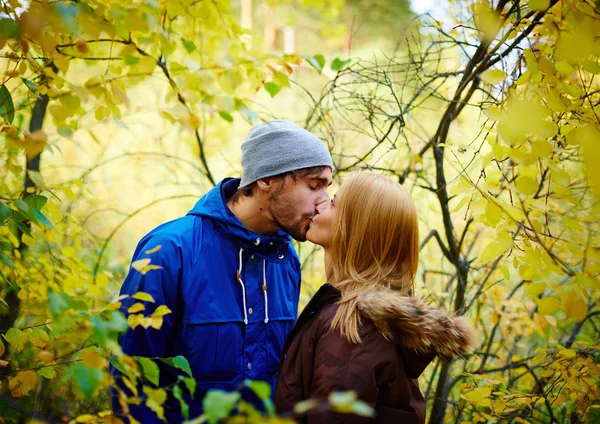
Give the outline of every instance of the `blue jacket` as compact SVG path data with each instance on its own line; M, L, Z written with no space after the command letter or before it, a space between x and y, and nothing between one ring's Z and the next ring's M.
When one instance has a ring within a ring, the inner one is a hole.
M155 228L140 241L133 256L133 261L145 258L162 268L149 270L145 275L131 268L121 288L121 294L131 295L139 291L149 293L156 303L146 303L145 316L150 315L157 306L163 304L169 307L172 313L165 315L161 330L139 326L126 332L120 339L122 350L129 355L152 357L171 357L182 355L187 358L197 385L195 400L186 397L190 407L190 419L202 414L202 397L209 389L236 390L247 379L268 381L274 391L282 346L296 319L301 280L299 261L288 235L282 232L269 236L256 234L245 228L226 205L226 201L237 189L240 179L225 179L201 198L187 215ZM142 403L140 407L130 406L131 414L140 422L158 422L155 415ZM181 421L179 402L169 398L165 404L165 417L168 423ZM161 366L160 386L170 385L177 379L178 371L171 367ZM123 301L123 311L138 300L129 298ZM120 408L113 391L113 409L118 413ZM147 253L160 244L159 251Z

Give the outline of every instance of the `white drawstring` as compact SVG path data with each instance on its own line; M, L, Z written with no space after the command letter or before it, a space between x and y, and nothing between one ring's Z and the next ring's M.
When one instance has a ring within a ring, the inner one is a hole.
M237 280L242 287L243 297L244 322L247 326L248 323L247 309L246 296L246 292L245 285L241 277L243 264L242 260L243 248L240 248L239 253L239 268L237 271ZM263 280L262 289L264 297L265 307L265 316L264 323L267 324L269 320L268 313L268 298L267 291L266 268L266 262L263 258Z
M266 271L266 262L263 258L263 282L262 289L264 294L265 310L265 316L264 323L267 324L269 320L268 315L268 299L267 292Z
M244 321L245 325L249 324L248 323L247 311L245 286L241 277L242 267L242 258L243 248L240 248L239 255L239 268L237 272L237 279L240 284L242 288L243 296Z

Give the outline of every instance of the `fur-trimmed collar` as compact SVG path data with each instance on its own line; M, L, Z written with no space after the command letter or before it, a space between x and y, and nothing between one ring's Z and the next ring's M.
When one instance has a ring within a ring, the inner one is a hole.
M371 320L379 330L386 338L407 349L413 350L417 354L426 356L437 355L445 359L449 359L463 355L474 345L475 335L474 330L464 317L449 315L438 309L427 305L416 297L403 295L390 289L378 288L359 296L358 304L361 315Z

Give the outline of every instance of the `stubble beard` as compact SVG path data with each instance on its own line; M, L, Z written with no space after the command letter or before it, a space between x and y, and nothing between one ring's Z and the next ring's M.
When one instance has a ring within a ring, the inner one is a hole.
M269 212L279 227L293 238L298 241L302 242L306 241L306 234L309 228L303 226L302 223L313 216L312 214L304 214L299 217L296 215L295 205L283 196L280 192L275 192L269 199Z

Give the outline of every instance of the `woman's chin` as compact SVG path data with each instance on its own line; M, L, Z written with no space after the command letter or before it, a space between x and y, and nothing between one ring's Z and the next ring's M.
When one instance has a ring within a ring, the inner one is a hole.
M310 228L309 229L306 234L306 240L314 244L321 246L323 246L323 241L318 239L318 237L315 237L315 235L313 231L312 232Z

